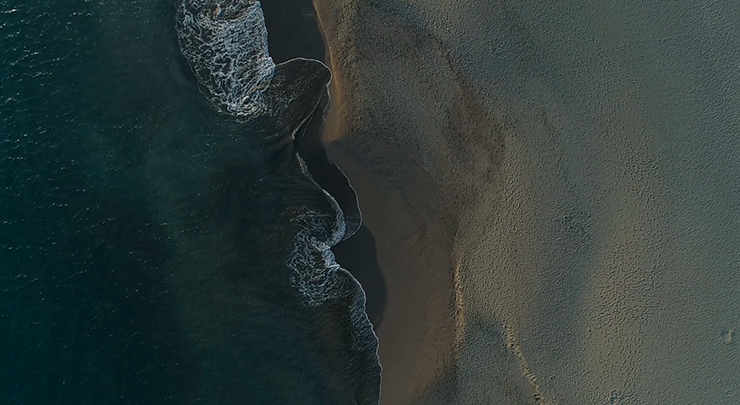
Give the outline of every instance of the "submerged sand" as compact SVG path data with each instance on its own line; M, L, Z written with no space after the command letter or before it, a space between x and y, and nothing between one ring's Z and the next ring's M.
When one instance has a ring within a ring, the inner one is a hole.
M376 237L380 264L388 285L388 307L378 331L383 376L382 404L576 404L737 403L740 398L740 351L735 330L740 330L740 72L738 65L740 6L732 2L606 3L591 0L574 3L489 1L481 2L315 0L334 72L331 109L325 136L331 153L356 187L366 224Z

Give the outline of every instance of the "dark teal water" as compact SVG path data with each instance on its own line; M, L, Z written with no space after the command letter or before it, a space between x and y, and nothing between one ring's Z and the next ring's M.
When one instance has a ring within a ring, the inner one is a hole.
M374 338L364 313L364 297L355 280L324 256L337 216L336 208L305 172L293 148L292 132L307 130L325 92L329 72L318 63L298 62L279 67L264 95L268 111L243 119L218 113L203 95L177 40L175 1L0 0L0 402L12 404L376 404L380 381ZM305 292L296 287L296 267L311 281L326 280L312 294L325 294L311 305ZM312 244L302 260L294 260L301 241Z

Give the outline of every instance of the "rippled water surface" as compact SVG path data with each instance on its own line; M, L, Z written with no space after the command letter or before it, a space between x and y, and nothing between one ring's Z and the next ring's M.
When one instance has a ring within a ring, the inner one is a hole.
M262 404L269 403L336 404L377 402L379 379L375 339L364 311L364 295L357 282L335 263L328 247L357 229L352 208L340 205L312 179L293 146L293 134L318 131L330 73L321 63L304 59L275 65L269 55L260 5L254 2L148 1L68 1L0 0L0 402L24 404Z

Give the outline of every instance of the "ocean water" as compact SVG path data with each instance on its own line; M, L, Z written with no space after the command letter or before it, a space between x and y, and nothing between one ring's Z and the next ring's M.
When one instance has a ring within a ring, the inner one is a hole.
M0 402L14 404L370 404L378 402L380 377L375 338L365 311L365 296L357 281L336 263L329 247L350 236L361 225L353 191L328 160L296 154L296 140L315 139L326 103L330 72L322 63L308 59L272 60L260 4L249 1L178 1L0 0ZM310 176L311 162L319 162L335 180Z

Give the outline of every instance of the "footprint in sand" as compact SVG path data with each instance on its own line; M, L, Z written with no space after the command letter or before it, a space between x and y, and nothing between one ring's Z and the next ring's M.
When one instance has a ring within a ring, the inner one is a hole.
M722 342L727 345L735 345L737 342L736 333L736 329L732 328L727 328L729 329L724 329L721 334Z
M629 405L634 403L633 399L633 395L615 389L611 391L608 404L611 405Z

